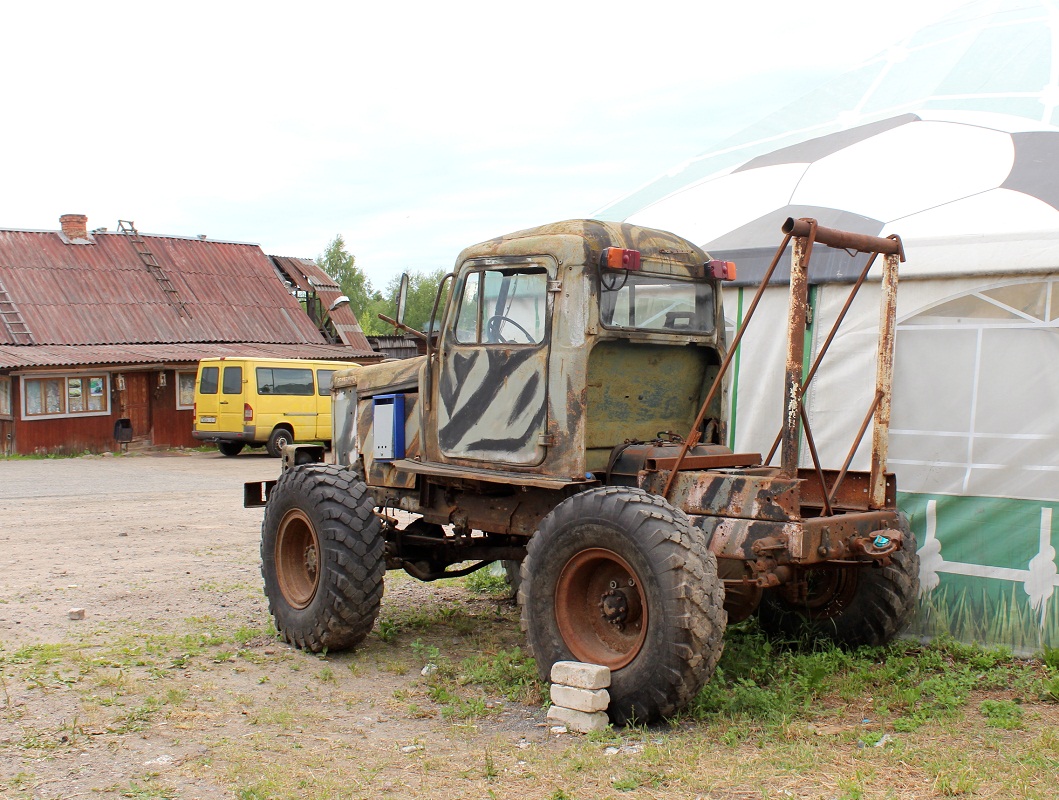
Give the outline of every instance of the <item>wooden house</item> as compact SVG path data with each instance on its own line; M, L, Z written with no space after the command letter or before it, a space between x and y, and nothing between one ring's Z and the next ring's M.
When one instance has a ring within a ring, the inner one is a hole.
M112 451L120 438L147 445L196 446L191 436L195 374L198 360L205 357L244 356L338 359L364 363L377 360L347 304L322 272L299 259L271 259L256 245L189 237L140 234L130 222L119 222L118 231L88 230L85 215L63 215L60 231L0 230L0 453L63 453ZM291 277L295 261L304 267L296 280Z

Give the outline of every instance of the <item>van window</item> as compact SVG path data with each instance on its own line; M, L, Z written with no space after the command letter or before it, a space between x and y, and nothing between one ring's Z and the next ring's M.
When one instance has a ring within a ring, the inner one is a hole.
M318 395L325 396L330 394L332 377L335 370L324 370L322 369L317 371L318 389Z
M199 390L201 394L216 394L218 389L218 375L219 371L218 367L204 367L201 372L201 376Z
M223 374L222 394L242 394L242 366L225 366Z
M314 394L312 370L308 368L270 368L256 367L258 394L293 395L301 396Z

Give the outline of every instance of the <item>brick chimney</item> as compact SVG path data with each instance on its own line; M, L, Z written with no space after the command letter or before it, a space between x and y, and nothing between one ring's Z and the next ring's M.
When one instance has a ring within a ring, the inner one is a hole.
M87 220L87 216L79 214L65 214L60 217L61 230L64 236L69 240L88 240Z

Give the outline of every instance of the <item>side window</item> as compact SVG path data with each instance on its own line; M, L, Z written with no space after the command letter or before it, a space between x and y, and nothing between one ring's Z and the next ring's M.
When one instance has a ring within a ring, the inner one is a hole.
M539 344L544 340L547 314L547 273L542 269L530 270L486 270L470 273L465 281L456 320L456 340L461 343L488 344Z
M242 394L242 366L225 366L223 372L222 394Z
M479 289L481 274L476 272L467 275L457 317L456 332L456 341L463 343L475 343L479 341L478 325L479 317L480 293Z
M321 369L317 371L318 393L321 396L326 396L330 394L331 388L332 377L335 370L329 370Z
M307 368L268 368L258 367L256 371L258 394L269 394L302 396L314 394L312 370Z
M218 379L219 371L218 367L211 366L202 368L199 388L200 394L216 394L218 390Z
M256 367L257 392L261 395L275 393L275 382L272 368Z

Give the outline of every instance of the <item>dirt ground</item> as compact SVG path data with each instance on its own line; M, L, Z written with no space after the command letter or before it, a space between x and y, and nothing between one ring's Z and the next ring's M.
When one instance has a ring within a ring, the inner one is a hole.
M426 740L435 756L467 758L474 748L436 708L410 715L404 698L423 694L421 667L450 648L465 647L466 632L424 631L423 637L398 634L388 643L375 636L357 654L323 658L294 651L263 632L271 621L261 587L259 548L261 509L242 509L242 482L275 478L279 461L251 451L233 459L205 452L162 452L128 456L0 461L0 654L10 662L0 695L0 797L284 797L284 776L264 780L269 761L288 746L358 754L366 759L364 787L343 789L342 796L401 795ZM483 615L518 642L517 621L508 603L470 596L460 587L427 586L399 578L388 583L382 618L401 631L402 610L439 605L466 620ZM467 728L471 737L500 735L509 746L547 738L542 707L511 704L497 697L484 720ZM163 681L170 699L151 695L149 683ZM179 650L190 639L194 657L184 659ZM211 636L216 647L200 654L200 643ZM84 620L69 619L72 608L84 608ZM293 796L329 796L325 789ZM61 653L45 646L66 644ZM304 771L291 759L292 772Z
M217 597L198 589L205 582L229 584L257 579L256 547L261 511L241 508L241 481L274 478L278 468L276 460L253 454L229 460L213 453L182 453L178 451L116 457L0 461L0 563L5 573L0 595L0 628L5 642L59 642L86 627L103 623L146 622L217 614ZM86 608L86 621L69 621L66 611L73 606ZM241 612L250 615L264 613L259 598Z

